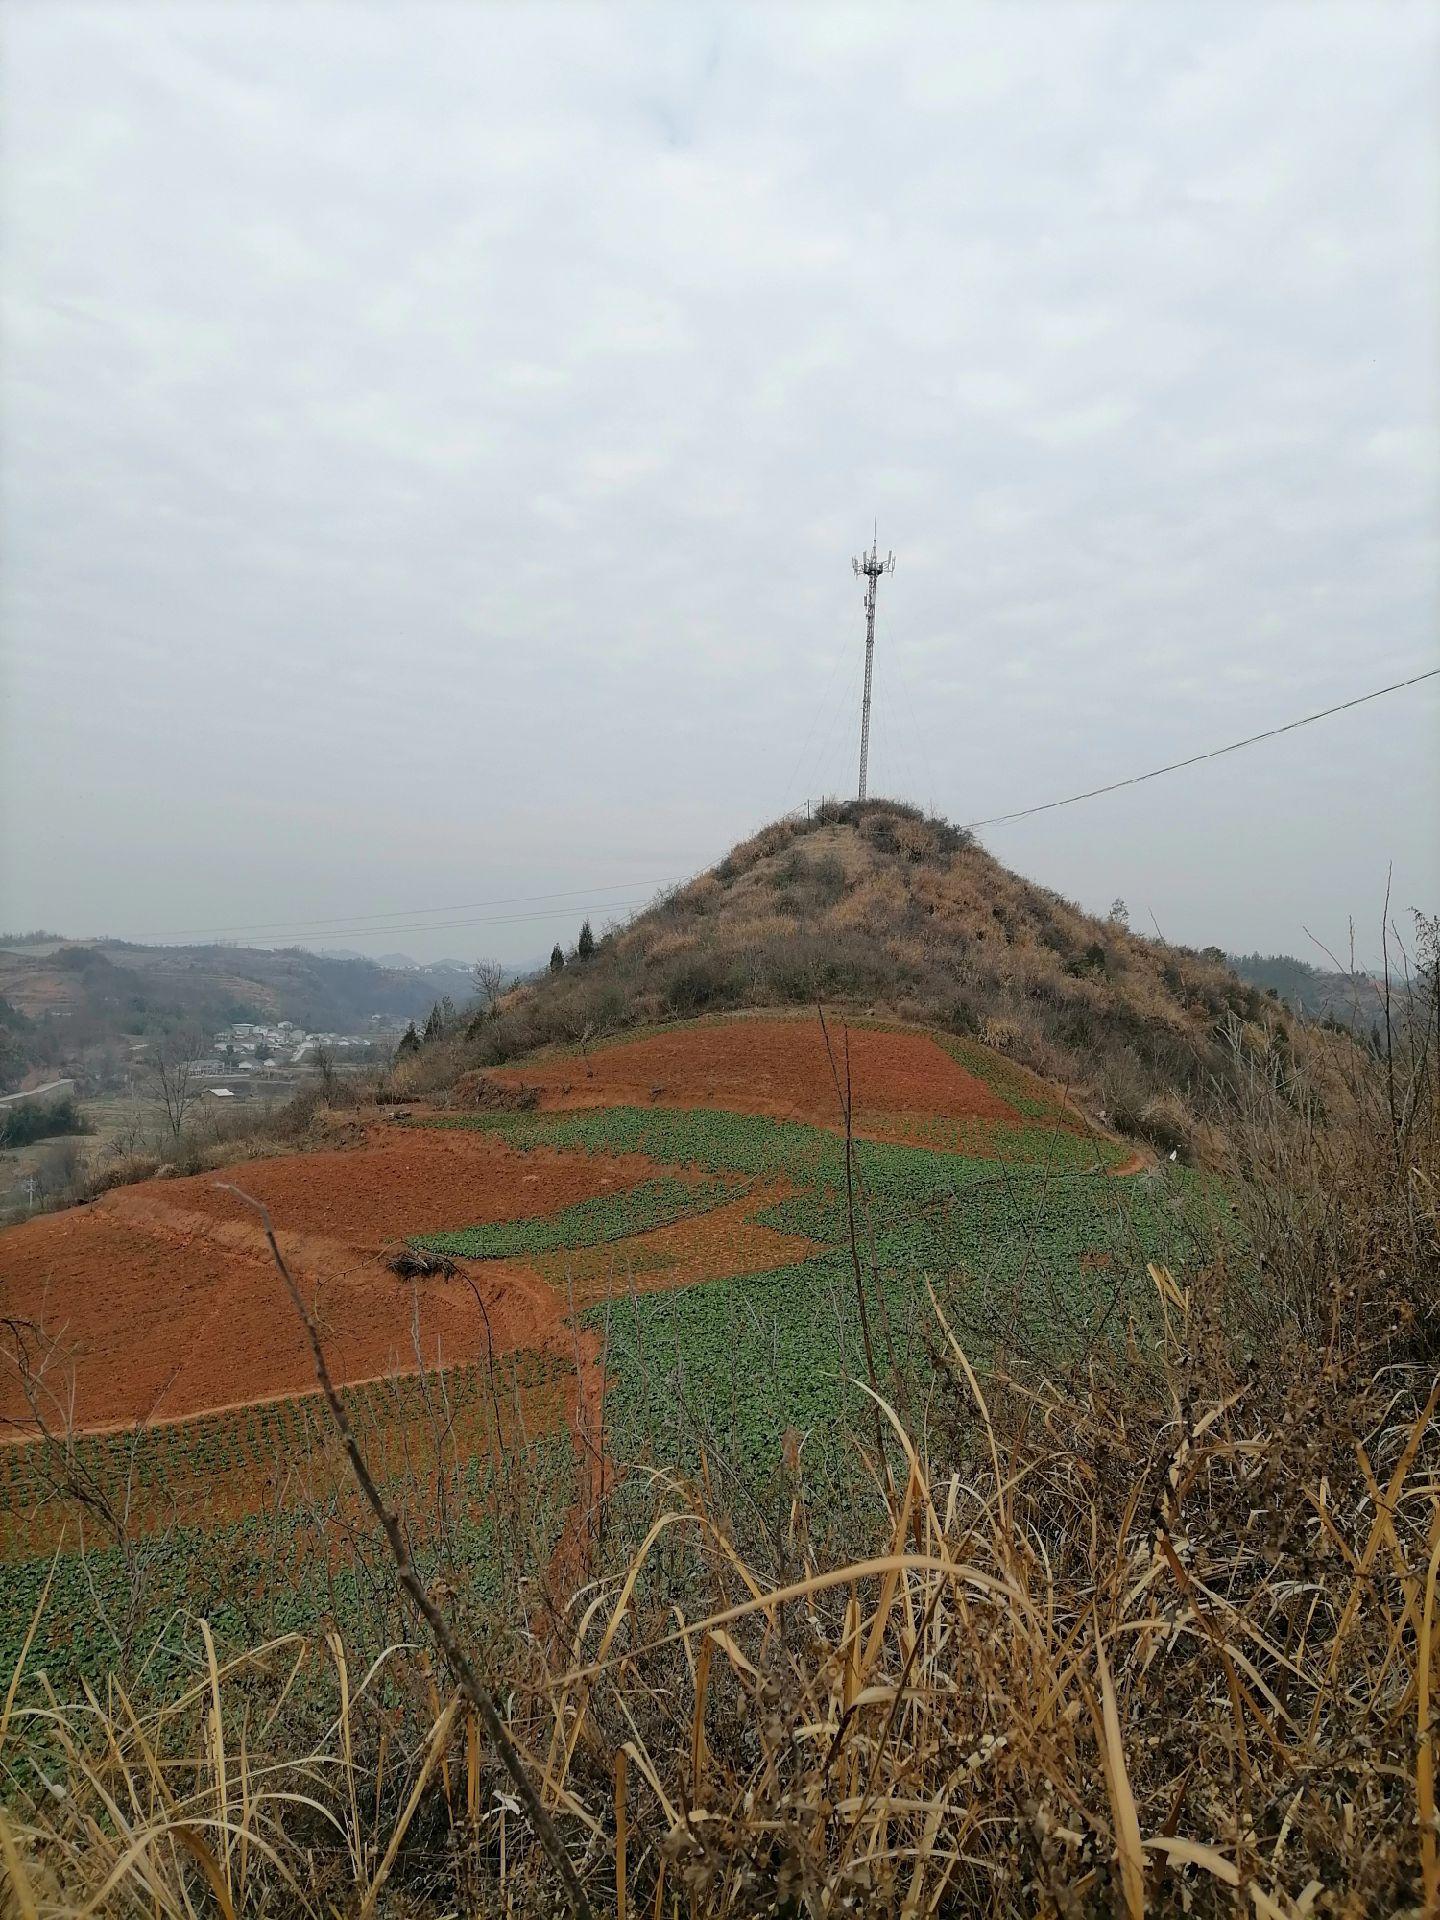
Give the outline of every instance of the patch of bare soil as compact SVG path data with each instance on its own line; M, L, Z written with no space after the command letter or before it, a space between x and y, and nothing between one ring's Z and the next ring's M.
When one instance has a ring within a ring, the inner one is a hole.
M786 1234L746 1217L780 1202L793 1191L786 1183L777 1182L727 1205L640 1235L593 1247L542 1255L533 1264L568 1300L573 1297L577 1309L628 1295L678 1287L800 1263L823 1250L815 1243L799 1235Z
M537 1088L547 1110L621 1104L714 1107L799 1120L828 1127L839 1125L842 1108L836 1085L836 1067L845 1085L844 1036L833 1032L834 1067L817 1022L751 1018L678 1029L591 1053L588 1059L565 1057L494 1071L494 1079ZM854 1027L848 1034L849 1070L856 1127L883 1134L887 1118L918 1113L934 1117L1019 1121L1016 1110L923 1034Z
M43 1372L49 1419L85 1428L176 1417L307 1390L314 1384L308 1346L251 1208L209 1174L115 1190L88 1207L35 1219L0 1236L0 1310L8 1324L6 1350ZM486 1135L418 1131L398 1133L364 1148L245 1163L226 1172L270 1211L282 1249L321 1324L333 1373L342 1382L417 1369L417 1344L428 1365L562 1342L564 1300L520 1262L488 1261L409 1285L388 1271L381 1256L411 1234L549 1212L640 1182L655 1170L642 1156L593 1157L540 1150L520 1156ZM0 1374L0 1420L27 1424L29 1409L20 1369L12 1356Z

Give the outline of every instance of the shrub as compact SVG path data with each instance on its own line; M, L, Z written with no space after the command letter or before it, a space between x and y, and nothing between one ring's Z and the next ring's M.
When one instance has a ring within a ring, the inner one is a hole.
M45 1100L19 1100L0 1110L0 1147L11 1148L61 1136L81 1134L92 1131L72 1093Z
M50 1140L40 1148L33 1163L32 1171L37 1194L51 1204L68 1204L80 1195L83 1184L84 1162L81 1150L74 1138Z
M733 1004L737 998L737 981L733 965L730 961L717 955L700 955L693 958L686 958L664 984L664 998L669 1008L680 1015L692 1015L719 1005Z
M416 1248L405 1248L385 1262L389 1271L402 1278L433 1277L453 1277L458 1271L456 1262L447 1255Z

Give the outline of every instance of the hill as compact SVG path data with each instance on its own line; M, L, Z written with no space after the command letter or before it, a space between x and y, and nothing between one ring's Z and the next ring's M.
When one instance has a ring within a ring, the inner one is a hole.
M1119 916L1101 922L1053 892L1011 873L964 832L897 802L826 803L809 818L777 821L737 847L715 867L598 939L594 952L513 991L496 1019L477 1019L414 1072L416 1085L437 1085L463 1065L498 1064L554 1042L577 1044L639 1025L743 1008L845 1005L969 1037L1068 1089L1098 1120L1168 1151L1197 1143L1214 1084L1233 1070L1228 1032L1249 1024L1283 1032L1288 1018L1261 989L1238 980L1218 950L1190 951L1136 934Z
M152 946L114 940L72 941L55 938L0 946L0 1008L5 1026L0 1048L0 1080L16 1082L28 1066L77 1066L87 1053L125 1038L148 1037L188 1023L208 1028L238 1020L291 1021L310 1030L355 1032L375 1013L398 1024L424 1015L437 999L470 992L469 974L452 968L390 968L362 958L334 958L296 948L275 950L229 946Z
M16 1856L52 1914L100 1909L117 1889L151 1907L322 1914L352 1902L360 1861L374 1911L555 1913L557 1862L585 1880L584 1913L687 1912L789 1913L807 1883L817 1912L1226 1912L1243 1881L1264 1913L1418 1911L1432 1779L1425 1709L1437 1531L1435 996L1418 999L1393 1058L1299 1026L1215 961L1133 936L1017 879L944 823L881 804L775 827L542 979L429 1027L374 1084L318 1080L295 1106L292 1152L257 1137L226 1182L195 1140L164 1171L0 1234L0 1617ZM1235 1029L1238 1075L1223 1177L1131 1150L1079 1110L1124 1074L1146 1092L1136 1125L1203 1115ZM441 1654L420 1648L372 1524L374 1509ZM1308 1076L1315 1063L1351 1074L1348 1100Z
M1366 973L1318 968L1291 955L1266 955L1254 952L1245 955L1227 954L1226 962L1239 978L1285 1004L1292 1011L1316 1019L1328 1018L1363 1030L1382 1014L1382 981Z

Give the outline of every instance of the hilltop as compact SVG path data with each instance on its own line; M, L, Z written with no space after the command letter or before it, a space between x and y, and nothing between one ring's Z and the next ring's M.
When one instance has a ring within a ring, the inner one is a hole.
M728 1010L825 1005L857 1009L971 1038L1068 1089L1098 1120L1168 1151L1197 1142L1211 1088L1229 1069L1228 1028L1286 1029L1288 1016L1263 991L1236 978L1218 948L1195 952L1136 934L1119 914L1103 921L1005 868L965 832L899 802L823 804L810 818L775 821L738 846L712 870L665 895L625 925L602 933L591 955L514 989L495 1015L482 1014L407 1073L408 1084L434 1086L463 1065L498 1065L551 1043L582 1044L638 1026Z

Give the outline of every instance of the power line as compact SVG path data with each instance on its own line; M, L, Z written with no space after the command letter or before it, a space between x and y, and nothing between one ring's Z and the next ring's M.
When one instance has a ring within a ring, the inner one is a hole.
M592 900L599 894L643 888L656 889L670 882L632 881L592 887L581 887L530 896L499 897L484 901L425 908L394 910L378 913L329 916L320 920L301 921L287 920L216 927L210 926L168 931L150 937L157 939L250 932L254 933L281 932L310 928L326 931L358 930L361 923L399 920L450 912L471 912L498 906L520 905L573 899ZM377 925L373 931L382 932L388 929Z
M966 830L1010 822L1071 805L1146 782L1176 771L1244 749L1440 675L1440 668L1434 668L1277 727L1272 728L1219 748L1202 752L1152 770L1070 796L1001 815L965 823Z
M584 914L584 896L574 904L536 912L449 921L413 923L380 927L362 926L327 929L308 938L334 939L384 935L388 937L420 932L448 931L481 927L571 920L576 913ZM625 899L595 903L594 912L613 911L641 906L654 897L655 889L648 893ZM283 929L259 935L262 940L284 944L295 944L299 937L297 929Z
M314 928L317 937L333 938L464 929L488 925L505 925L567 917L588 904L612 910L642 905L657 892L684 884L675 880L652 883L632 882L528 896L504 897L446 907L408 909L322 921L254 923L223 928L194 928L150 936L157 940L250 932L276 941ZM1119 791L1252 746L1440 676L1440 668L1433 668L1290 722L1137 775L1039 805L966 823L967 830L1015 821ZM538 904L563 901L575 903L543 911L443 922L415 917L499 906ZM649 888L633 899L598 901L597 895L634 887ZM833 717L843 715L843 702Z

